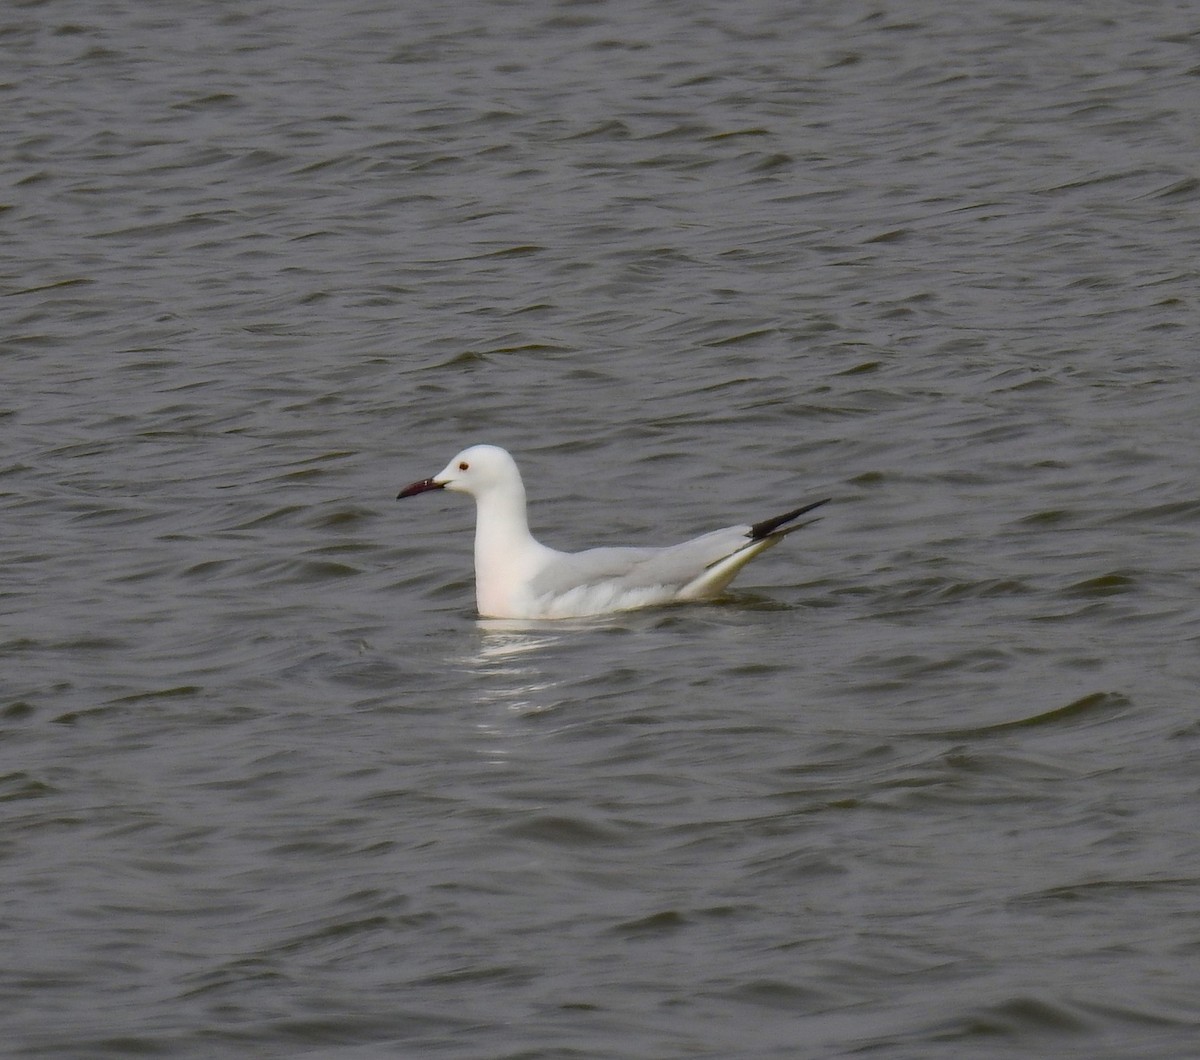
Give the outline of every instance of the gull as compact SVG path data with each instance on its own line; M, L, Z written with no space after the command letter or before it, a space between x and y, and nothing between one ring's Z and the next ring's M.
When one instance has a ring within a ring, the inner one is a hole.
M538 542L529 531L525 488L518 466L509 452L495 445L474 445L457 454L439 474L413 483L399 492L397 500L441 489L472 495L477 506L474 554L477 610L482 618L541 619L579 618L678 602L709 600L719 596L747 562L807 523L795 520L829 501L829 497L752 524L730 526L666 547L600 547L574 553L559 552Z

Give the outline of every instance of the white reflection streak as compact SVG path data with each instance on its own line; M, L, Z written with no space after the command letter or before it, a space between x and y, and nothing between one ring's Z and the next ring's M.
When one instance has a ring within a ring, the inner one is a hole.
M465 668L479 675L479 686L474 698L479 705L490 708L488 716L479 722L479 728L499 736L511 735L504 724L506 717L521 717L553 710L562 700L554 694L561 681L550 679L539 664L540 653L551 648L564 638L562 632L552 632L548 625L516 620L480 620L479 627L481 636L478 651L463 660ZM492 753L501 754L508 753L497 746Z

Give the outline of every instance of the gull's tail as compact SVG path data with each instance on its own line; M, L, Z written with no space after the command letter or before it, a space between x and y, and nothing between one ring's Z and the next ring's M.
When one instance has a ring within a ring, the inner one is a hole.
M762 521L752 525L747 535L751 540L756 541L771 537L780 538L815 521L811 520L789 526L785 524L791 523L803 515L829 502L833 498L826 498L808 504L782 515Z
M794 522L802 516L829 502L830 498L825 498L776 517L752 525L742 538L743 543L707 566L704 571L681 589L676 598L680 600L710 599L720 594L750 560L777 543L790 533L814 521Z

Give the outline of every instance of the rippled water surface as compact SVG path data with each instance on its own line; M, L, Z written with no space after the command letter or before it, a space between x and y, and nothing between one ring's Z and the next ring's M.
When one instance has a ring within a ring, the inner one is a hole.
M1192 1057L1200 1040L1200 721L1200 420L1197 416L1200 14L1192 3L563 2L212 3L32 0L0 12L0 429L0 858L0 1031L12 1058L182 1057L731 1058ZM726 601L562 624L481 623L473 613L469 503L439 494L396 503L395 492L477 440L510 447L525 468L535 528L556 547L665 542L830 495L823 519L748 567Z

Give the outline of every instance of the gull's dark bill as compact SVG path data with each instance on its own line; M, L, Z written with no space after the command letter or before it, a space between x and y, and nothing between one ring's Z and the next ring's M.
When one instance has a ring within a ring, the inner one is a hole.
M397 495L397 499L402 499L425 492L444 488L444 483L438 482L432 478L428 478L414 483L406 487Z

